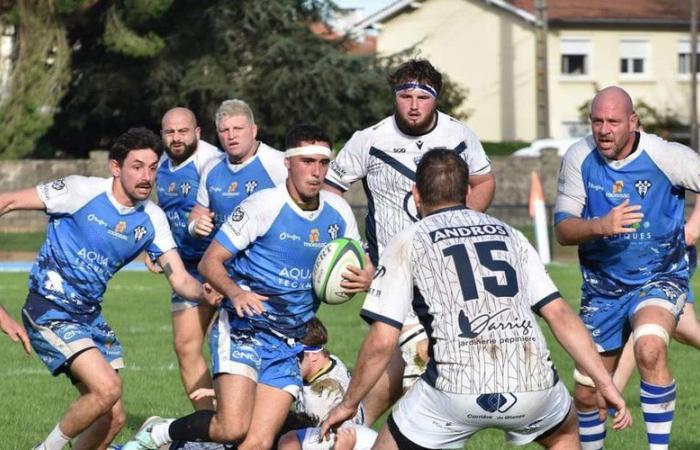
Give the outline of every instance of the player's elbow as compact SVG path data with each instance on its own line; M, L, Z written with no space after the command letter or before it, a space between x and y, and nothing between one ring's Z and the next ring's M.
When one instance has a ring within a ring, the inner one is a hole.
M572 237L567 227L561 223L556 225L554 230L555 232L555 237L557 241L560 245L566 246L571 245L576 245L577 243Z

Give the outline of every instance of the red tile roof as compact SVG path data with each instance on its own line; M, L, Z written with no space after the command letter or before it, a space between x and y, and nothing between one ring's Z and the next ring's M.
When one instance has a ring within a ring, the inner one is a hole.
M575 22L618 22L622 21L647 22L651 24L676 24L689 23L690 11L690 0L548 0L548 13L550 21ZM512 5L530 12L534 14L534 0L506 0Z

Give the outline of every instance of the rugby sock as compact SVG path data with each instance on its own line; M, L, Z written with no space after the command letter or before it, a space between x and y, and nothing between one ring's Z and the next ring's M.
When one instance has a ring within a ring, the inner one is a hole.
M60 429L58 423L51 432L43 443L43 448L40 444L39 448L47 450L62 450L65 445L69 443L70 438L64 435Z
M210 410L201 410L189 415L178 419L168 424L168 433L170 438L167 442L172 440L193 441L200 441L207 442L211 441L209 433L209 427L212 419L216 413Z
M599 419L599 411L597 410L583 412L579 411L576 412L579 425L579 433L582 450L598 450L603 449L606 435L605 423Z
M668 448L675 407L676 393L676 384L675 379L671 384L663 386L652 385L643 381L640 382L640 396L643 415L645 421L648 440L650 450L664 450Z
M169 425L175 420L166 420L158 423L152 426L150 433L151 438L156 445L162 446L168 443L173 442L169 434Z

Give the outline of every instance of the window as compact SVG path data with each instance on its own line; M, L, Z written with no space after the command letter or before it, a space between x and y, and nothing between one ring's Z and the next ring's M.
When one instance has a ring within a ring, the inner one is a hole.
M690 49L690 39L679 40L678 55L678 73L684 75L690 75L691 62L690 57L691 56ZM700 57L696 58L696 73L700 71ZM698 43L698 47L696 51L698 51L698 55L700 56L700 47L700 43Z
M590 50L591 44L589 39L562 39L560 43L561 61L561 74L569 76L580 76L589 74L589 66Z
M624 39L620 41L620 73L626 75L642 75L647 73L649 56L649 42L645 40L635 39Z

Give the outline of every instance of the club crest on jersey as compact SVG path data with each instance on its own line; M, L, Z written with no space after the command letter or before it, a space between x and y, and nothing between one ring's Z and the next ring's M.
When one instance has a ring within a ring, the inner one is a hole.
M419 156L415 156L413 159L414 162L416 166L418 165L422 157L420 154Z
M251 181L246 182L244 188L245 186L245 192L249 195L253 193L256 188L258 184L257 181L253 180L249 180Z
M114 228L114 232L119 234L123 234L126 229L127 225L125 221L119 221Z
M320 233L318 229L316 228L314 228L310 231L309 236L309 242L312 243L317 243L320 237Z
M191 185L189 182L185 182L180 185L180 189L181 193L185 196L187 196L191 190Z
M237 207L233 212L230 217L231 217L231 221L235 222L239 222L243 220L245 216L245 213L243 209L239 207Z
M649 191L652 185L652 183L648 180L637 180L634 185L637 192L641 198L645 198L645 197Z
M65 182L63 178L58 178L60 179L57 179L51 183L51 187L55 190L61 190L65 188Z
M339 229L339 225L334 223L329 226L327 231L328 231L331 240L335 240L338 236Z
M137 242L141 240L147 233L147 229L145 227L141 226L137 226L134 230L134 236L135 242Z

